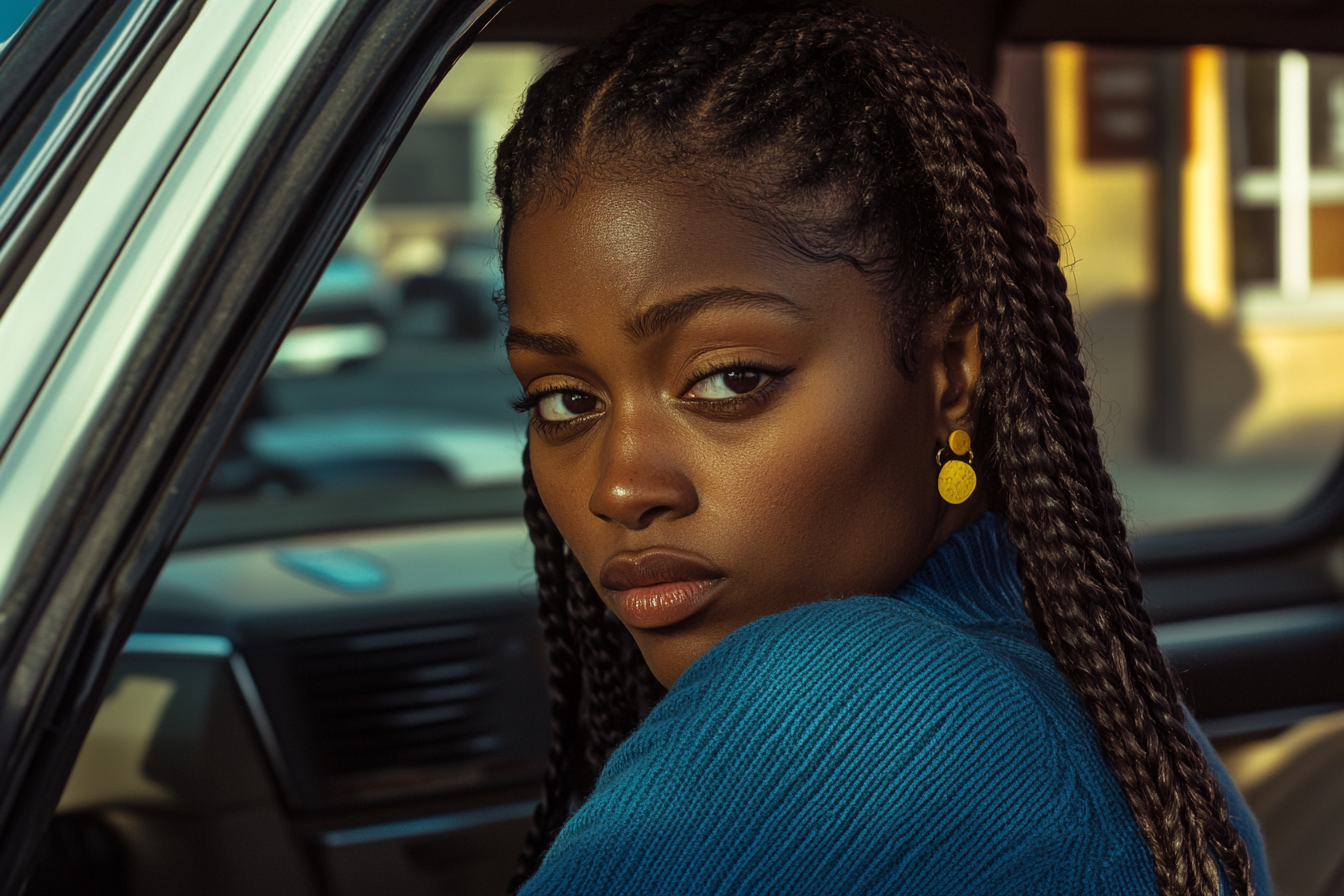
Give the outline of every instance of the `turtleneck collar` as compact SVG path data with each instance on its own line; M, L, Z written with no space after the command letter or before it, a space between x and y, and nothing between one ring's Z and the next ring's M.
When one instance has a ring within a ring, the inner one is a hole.
M1008 538L1005 524L998 516L987 512L974 522L955 533L937 550L895 594L896 598L951 623L961 625L1005 624L1016 626L1032 625L1023 605L1023 590L1016 568L1017 551Z

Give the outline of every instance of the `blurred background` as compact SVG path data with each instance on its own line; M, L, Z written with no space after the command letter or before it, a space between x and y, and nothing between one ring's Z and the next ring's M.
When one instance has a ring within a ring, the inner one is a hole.
M1152 50L1054 43L1003 48L996 92L1009 111L1059 240L1080 320L1107 457L1138 534L1207 522L1281 515L1306 499L1334 465L1344 432L1344 188L1344 59L1336 55L1198 47Z
M525 422L508 404L518 390L502 350L503 322L494 300L502 286L497 247L498 212L488 193L493 148L510 123L523 90L544 66L553 48L539 44L479 43L470 49L429 101L321 279L249 407L181 544L190 546L385 524L516 515L521 504L519 483Z

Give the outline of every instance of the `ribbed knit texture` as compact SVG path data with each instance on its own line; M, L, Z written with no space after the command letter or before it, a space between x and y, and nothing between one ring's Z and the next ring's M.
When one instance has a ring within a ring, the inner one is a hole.
M863 596L811 604L754 621L729 635L688 669L608 763L587 802L563 828L524 894L910 894L914 896L1015 894L1157 894L1151 857L1081 703L1038 641L1025 611L1012 547L998 518L988 515L955 535L893 596ZM1259 894L1270 893L1262 843L1251 815L1206 744L1250 853Z

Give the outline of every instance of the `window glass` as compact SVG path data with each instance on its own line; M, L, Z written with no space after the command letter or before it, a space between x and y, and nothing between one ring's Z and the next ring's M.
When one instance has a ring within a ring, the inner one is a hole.
M1332 470L1344 439L1344 159L1344 56L1224 48L1120 49L1071 43L1005 47L996 89L1010 116L1061 246L1079 319L1107 458L1136 534L1193 526L1283 516L1306 500Z
M1344 354L1344 56L1206 47L1155 50L1055 43L1003 48L997 92L1010 116L1060 243L1079 318L1106 455L1136 534L1285 515L1309 497L1332 469L1344 439L1344 378L1334 360ZM508 125L522 90L545 65L548 47L482 43L471 49L434 94L319 284L240 425L183 540L183 546L418 521L517 514L523 421L507 405L516 390L502 351L500 318L491 298L500 285L496 244L497 212L487 195L490 149Z
M489 196L489 166L493 146L510 123L521 93L545 64L546 46L478 43L458 62L426 106L320 280L231 439L180 545L187 546L415 522L517 515L521 506L520 477L525 421L509 405L517 390L502 347L502 322L493 298L502 285L497 252L497 210Z

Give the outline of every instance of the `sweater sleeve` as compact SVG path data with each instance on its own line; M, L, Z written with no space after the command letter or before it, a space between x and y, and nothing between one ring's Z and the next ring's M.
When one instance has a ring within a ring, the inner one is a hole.
M1019 675L980 646L975 638L907 610L890 598L867 597L809 605L745 625L700 659L610 760L590 798L567 824L524 893L889 893L893 894L1077 892L1088 856L1106 847L1080 841L1097 827L1078 815L1088 804L1041 707Z

